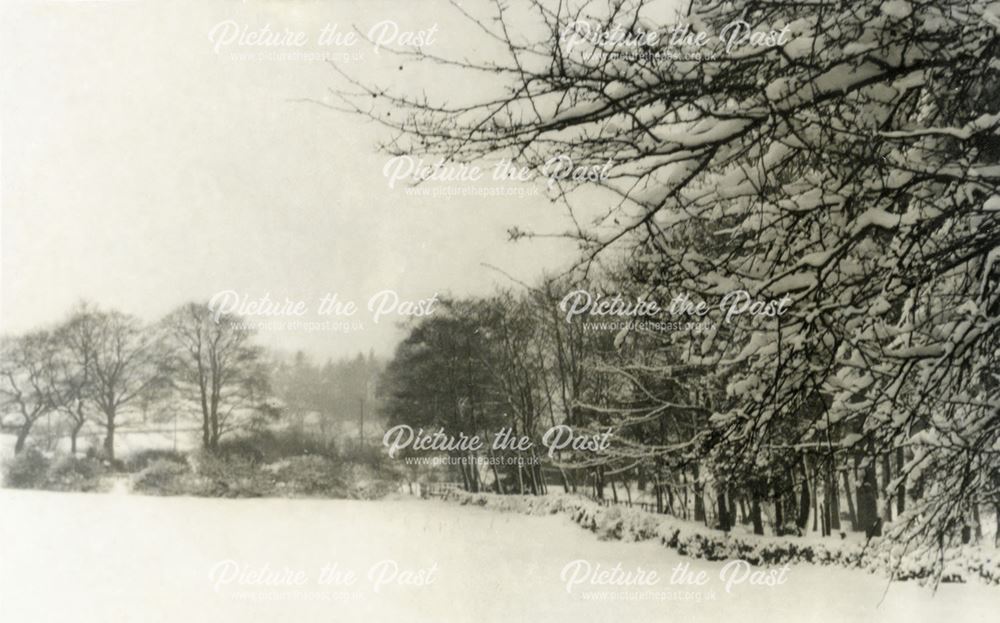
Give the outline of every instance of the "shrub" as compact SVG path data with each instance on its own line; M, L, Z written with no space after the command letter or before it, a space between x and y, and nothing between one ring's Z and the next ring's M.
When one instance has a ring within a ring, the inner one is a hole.
M189 493L193 493L193 487L191 482L185 482L185 477L191 473L186 464L170 459L162 458L154 460L134 477L133 485L135 491L159 495L171 495Z
M197 495L205 495L219 497L260 497L270 495L274 492L276 482L272 474L262 469L257 469L255 462L237 455L223 456L202 452L195 459L195 474L200 480L197 490L191 492Z
M329 440L323 439L313 434L295 429L278 431L261 430L221 440L215 454L224 457L231 457L235 456L250 460L255 463L273 463L282 459L297 456L319 456L334 460L339 458L335 444Z
M96 441L92 441L90 446L86 449L85 456L86 459L93 460L101 463L111 470L120 472L126 470L125 462L120 459L109 459L104 451Z
M381 465L374 467L368 464L343 464L342 468L347 479L351 483L352 497L363 499L378 499L398 489L399 481L395 474Z
M378 479L364 482L355 487L355 497L366 500L374 500L382 498L389 494L396 492L399 488L399 483L391 480Z
M89 458L78 458L74 456L64 456L52 463L48 472L44 488L63 491L92 491L99 490L102 485L102 479L107 473L108 469L101 461Z
M146 449L133 454L127 459L126 464L127 470L132 473L141 472L153 463L157 461L166 461L186 465L187 461L185 454L174 450L160 449Z
M266 468L274 475L279 487L284 487L288 493L311 495L320 494L329 497L347 498L347 487L343 478L341 468L331 460L320 456L296 456L282 460Z
M50 464L49 460L39 451L34 448L27 448L9 460L5 466L4 483L7 487L24 489L37 488L44 488L47 480L47 475Z
M345 462L368 466L380 470L386 468L388 463L388 458L381 445L360 445L355 442L345 445L341 453L341 459Z
M293 429L279 431L259 430L222 439L213 453L217 456L226 459L235 458L249 461L255 464L275 462L285 458L297 456L321 456L334 460L338 458L336 446L331 440L323 439L313 434Z
M243 462L254 464L265 462L265 456L256 437L247 437L242 436L221 440L215 450L210 452L215 458L224 461L231 460L237 462Z
M100 489L108 469L100 460L89 458L80 458L73 456L62 456L52 460L48 458L35 448L30 448L12 458L5 466L4 481L5 486L13 488L54 490L59 491L94 491Z

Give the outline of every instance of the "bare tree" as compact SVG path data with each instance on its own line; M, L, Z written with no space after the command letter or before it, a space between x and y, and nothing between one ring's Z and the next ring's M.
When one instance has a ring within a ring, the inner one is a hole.
M33 425L56 408L57 398L52 392L52 364L56 351L54 340L49 331L37 331L21 336L4 338L0 353L0 405L3 409L4 426L12 428L16 431L15 453L22 453ZM6 416L13 416L9 424Z
M87 337L76 342L77 356L87 363L86 394L95 406L95 420L105 431L103 449L108 459L115 459L115 434L120 417L126 408L154 389L161 379L160 354L155 336L138 318L116 311L83 310L73 320Z
M189 303L172 312L163 320L171 355L168 362L171 377L177 390L195 402L202 421L202 442L205 449L216 449L222 435L245 423L245 416L254 412L267 399L268 375L262 361L262 350L250 342L254 333L242 323L240 318L226 314L218 314L205 304Z
M57 395L56 409L68 419L70 426L70 436L71 452L76 455L79 435L86 422L93 417L88 415L88 405L95 404L92 385L94 356L96 351L97 315L92 307L84 303L71 313L69 319L54 331L53 336L59 350L53 361L54 368L52 376L53 385L53 394Z

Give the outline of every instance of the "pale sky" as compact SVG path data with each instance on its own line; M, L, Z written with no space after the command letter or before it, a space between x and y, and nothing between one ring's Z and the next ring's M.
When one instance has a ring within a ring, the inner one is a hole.
M481 47L468 23L444 2L403 0L371 1L24 2L4 2L0 23L2 155L2 331L19 332L59 320L81 298L154 320L187 300L205 300L220 290L314 302L329 292L363 307L372 294L390 288L404 298L419 299L438 293L485 293L504 278L480 264L493 264L522 279L565 266L573 247L559 242L507 243L507 227L563 230L566 216L542 194L531 197L445 199L408 197L402 189L388 189L382 170L388 157L373 149L381 131L372 124L293 99L322 98L337 79L329 66L319 61L232 58L231 53L321 50L314 43L324 24L364 30L391 19L404 32L436 27L433 52L469 55ZM403 334L385 319L376 326L365 313L357 316L365 329L351 333L271 331L262 335L263 342L289 350L303 349L321 359L370 349L387 356ZM348 72L380 82L405 80L406 85L440 85L446 79L409 67L400 72L399 60L364 43L332 50L361 54L343 65ZM305 32L311 43L303 48L255 48L224 45L217 54L208 34L225 19L246 27ZM463 81L454 94L477 92L483 85Z

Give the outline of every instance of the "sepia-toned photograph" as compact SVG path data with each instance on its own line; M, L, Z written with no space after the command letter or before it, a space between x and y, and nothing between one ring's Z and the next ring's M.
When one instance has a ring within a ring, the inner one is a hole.
M981 623L1000 613L1000 1L960 0L0 0L0 622L208 623L817 622Z

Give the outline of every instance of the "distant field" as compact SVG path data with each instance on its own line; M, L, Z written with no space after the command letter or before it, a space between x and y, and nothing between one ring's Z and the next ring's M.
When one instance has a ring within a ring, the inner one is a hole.
M134 452L149 449L175 449L175 436L172 428L165 430L148 430L136 431L120 430L115 437L116 456L124 457ZM189 429L177 431L176 438L176 448L182 451L194 449L200 444L200 431ZM78 440L78 453L84 453L91 445L100 449L103 437L97 433L81 434ZM13 434L0 434L0 460L4 460L12 456L16 438ZM51 447L62 452L70 452L70 441L68 437L63 436ZM49 444L43 441L37 444L43 448L48 448Z

